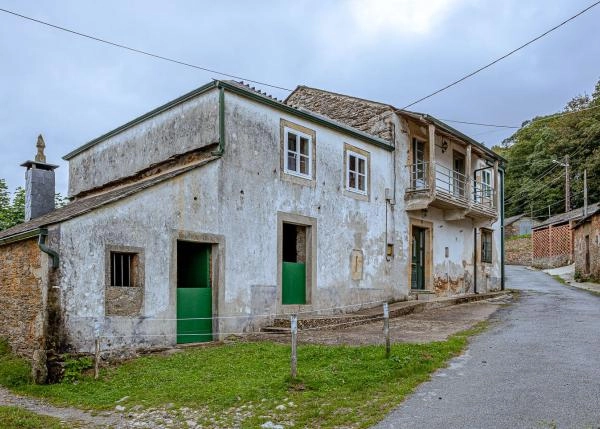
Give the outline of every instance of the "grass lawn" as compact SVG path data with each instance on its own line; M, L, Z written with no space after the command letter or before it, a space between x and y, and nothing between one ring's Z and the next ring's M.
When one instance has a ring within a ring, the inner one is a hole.
M0 428L23 429L64 429L68 427L64 425L57 419L45 416L40 416L31 412L16 407L0 406Z
M290 346L266 342L237 342L221 346L190 349L170 356L147 356L103 370L99 381L85 375L77 384L34 385L27 382L12 384L11 389L16 392L45 398L54 403L90 409L114 409L117 400L129 397L118 404L130 409L167 407L173 411L183 406L202 411L197 421L202 425L228 427L235 423L242 427L255 428L269 420L290 427L367 427L379 420L419 384L429 378L430 374L462 351L466 345L468 336L483 330L485 323L476 328L453 336L446 341L423 344L394 344L390 360L386 359L383 346L329 346L303 345L298 348L298 379L293 383L289 378ZM0 364L0 381L7 378L4 369Z

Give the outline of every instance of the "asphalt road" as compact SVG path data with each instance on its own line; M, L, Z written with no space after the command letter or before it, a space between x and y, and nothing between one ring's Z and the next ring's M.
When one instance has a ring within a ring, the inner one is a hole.
M492 327L484 333L474 338L465 353L451 361L449 367L434 374L432 380L422 385L375 428L379 429L404 428L578 428L600 428L600 297L587 292L563 286L546 274L511 265L507 270L507 287L521 290L521 298L514 304L497 312L492 318Z

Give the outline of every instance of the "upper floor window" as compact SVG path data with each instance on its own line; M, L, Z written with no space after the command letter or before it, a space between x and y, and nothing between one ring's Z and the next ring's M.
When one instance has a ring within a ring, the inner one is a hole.
M344 193L348 196L364 200L369 200L370 178L370 153L364 150L346 143L344 147Z
M483 196L487 198L491 198L492 194L491 178L492 176L491 171L486 170L482 170L482 190Z
M284 133L284 171L289 174L295 175L309 179L312 178L312 168L313 152L312 137L309 135L285 126Z
M367 179L368 181L367 171L368 161L366 157L357 153L352 151L347 151L346 185L348 190L363 194L367 194Z

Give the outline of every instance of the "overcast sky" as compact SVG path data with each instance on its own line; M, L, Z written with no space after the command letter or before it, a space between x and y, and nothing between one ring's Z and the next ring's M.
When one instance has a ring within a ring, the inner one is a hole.
M0 7L106 39L209 68L289 88L302 84L385 102L401 107L506 53L591 4L593 0L491 0L239 1L39 1L0 0ZM56 189L66 195L68 169L61 157L80 145L176 97L220 76L149 58L68 34L0 12L0 178L5 178L11 190L24 183L24 170L19 164L34 157L37 134L44 134L48 162L59 164ZM600 73L600 5L550 35L461 84L412 108L441 118L511 125L517 125L534 116L560 111L575 94L591 93ZM510 135L511 131L451 124L490 147ZM288 93L264 87L266 91L282 99Z

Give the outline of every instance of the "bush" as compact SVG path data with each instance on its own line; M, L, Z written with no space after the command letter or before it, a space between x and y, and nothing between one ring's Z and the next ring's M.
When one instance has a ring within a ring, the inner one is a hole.
M31 366L26 360L14 355L7 340L0 338L0 385L8 387L16 387L22 385L31 383Z
M93 367L93 361L91 357L85 356L76 358L67 354L63 355L64 363L64 369L63 382L71 383L80 380L82 377L82 372Z

